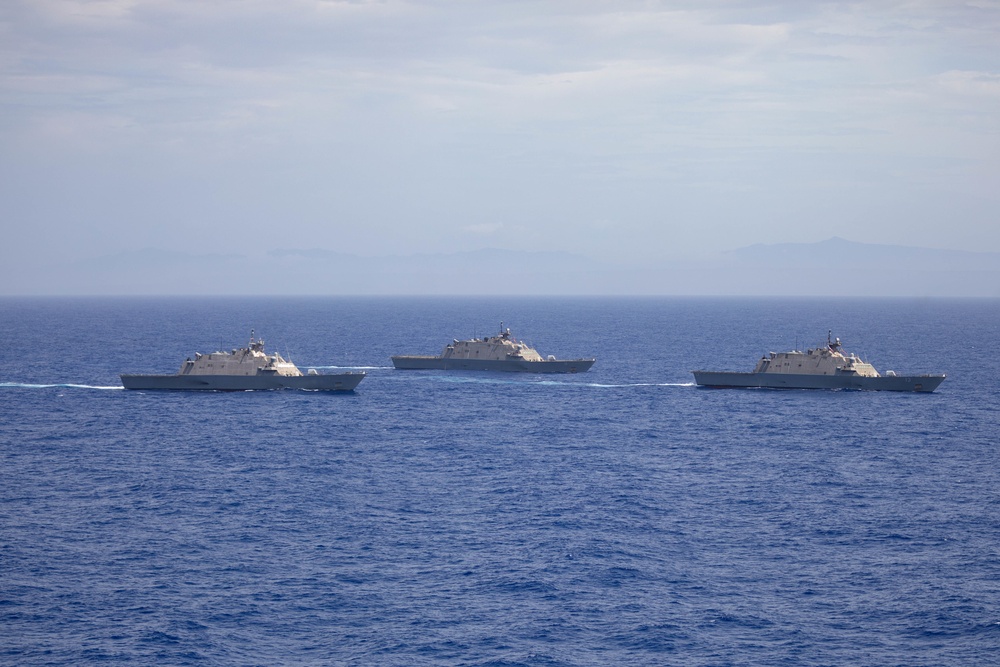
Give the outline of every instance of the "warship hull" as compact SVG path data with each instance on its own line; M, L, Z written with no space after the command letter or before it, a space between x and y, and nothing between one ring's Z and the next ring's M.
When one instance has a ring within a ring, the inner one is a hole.
M182 375L121 375L120 377L125 389L148 390L179 390L238 391L288 389L347 392L353 391L364 378L365 373L345 373L343 374L310 374L294 376L282 375L251 375L247 376L194 374Z
M580 373L588 371L595 362L595 359L559 360L547 360L533 361L522 359L484 359L446 358L438 356L401 355L392 357L394 368L402 370L454 370L520 372L535 373Z
M932 392L945 380L945 375L894 376L888 375L875 377L858 375L850 373L827 375L813 375L797 373L783 373L692 371L697 385L712 388L762 388L785 389L837 389L908 392Z

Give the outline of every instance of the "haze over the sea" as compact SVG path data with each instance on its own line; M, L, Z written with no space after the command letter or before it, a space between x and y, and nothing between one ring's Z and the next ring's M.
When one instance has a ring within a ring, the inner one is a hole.
M33 295L256 295L594 295L785 296L1000 297L1000 254L864 244L833 238L817 244L760 244L702 259L639 263L604 262L565 252L486 249L464 252L365 257L321 249L275 249L255 255L174 252L150 249L80 261L59 271L35 275ZM71 271L74 279L59 283Z

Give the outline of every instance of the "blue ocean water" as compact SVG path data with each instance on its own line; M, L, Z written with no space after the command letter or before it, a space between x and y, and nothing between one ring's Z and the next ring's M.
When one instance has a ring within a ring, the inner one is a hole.
M0 665L996 665L1000 639L1000 300L470 298L156 299L3 299L0 307ZM369 375L353 395L300 392L212 393L125 392L117 379L120 372L174 372L188 355L242 345L252 329L301 366L364 368ZM698 389L692 385L691 368L748 370L763 352L821 344L829 331L884 372L949 374L935 394ZM436 353L451 339L492 333L502 322L545 354L598 357L590 373L566 376L393 371L391 353Z

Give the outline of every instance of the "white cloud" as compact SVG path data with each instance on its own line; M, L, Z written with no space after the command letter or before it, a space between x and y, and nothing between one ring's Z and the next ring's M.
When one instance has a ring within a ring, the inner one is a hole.
M30 4L31 8L47 20L57 24L81 26L106 27L109 21L120 21L129 17L137 7L142 4L142 0L33 0Z
M949 94L969 98L974 102L981 101L985 103L994 102L1000 97L1000 73L969 71L951 70L931 78L931 82ZM984 106L983 111L994 115L995 111ZM967 99L966 104L971 100Z

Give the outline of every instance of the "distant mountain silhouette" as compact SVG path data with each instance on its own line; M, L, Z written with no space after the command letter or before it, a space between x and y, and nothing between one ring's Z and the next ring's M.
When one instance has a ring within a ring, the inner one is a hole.
M865 266L873 269L900 268L934 270L950 269L971 270L1000 270L1000 253L985 253L955 250L945 250L906 246L862 243L834 237L824 241L813 243L756 244L731 251L730 255L742 263L794 267L810 267Z
M879 296L943 296L1000 297L1000 253L975 252L865 243L834 237L817 243L756 244L724 253L713 262L718 277L710 277L719 293L787 296L806 295Z

